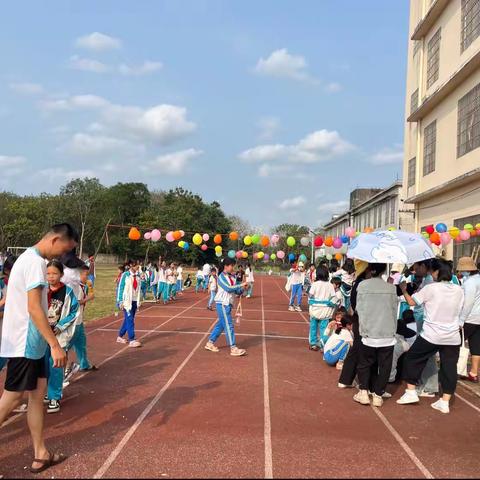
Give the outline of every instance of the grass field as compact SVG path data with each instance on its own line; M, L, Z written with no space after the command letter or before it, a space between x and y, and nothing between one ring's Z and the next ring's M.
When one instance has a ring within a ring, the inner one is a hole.
M117 268L114 266L98 266L96 270L95 295L95 300L87 305L85 314L87 322L88 321L110 315L114 312L115 304L115 292L116 286L115 281L117 273Z

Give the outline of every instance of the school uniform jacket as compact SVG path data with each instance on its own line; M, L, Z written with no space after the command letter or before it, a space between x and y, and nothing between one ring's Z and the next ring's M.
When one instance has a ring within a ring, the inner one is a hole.
M125 272L122 276L120 280L117 297L117 303L121 303L126 311L129 312L132 310L132 303L133 301L137 302L137 307L140 307L141 299L141 291L140 284L141 280L139 275L137 273L137 291L134 293L133 282L134 275L130 272Z

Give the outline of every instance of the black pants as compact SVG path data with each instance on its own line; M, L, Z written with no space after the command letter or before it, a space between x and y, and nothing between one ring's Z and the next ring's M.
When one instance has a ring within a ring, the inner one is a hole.
M393 357L394 346L374 348L365 345L361 342L359 353L359 360L357 370L361 390L367 390L373 387L373 392L379 396L383 395L388 382L391 370ZM377 363L377 368L372 368Z
M405 356L403 377L406 382L413 385L417 385L428 359L438 352L440 353L440 360L439 381L442 388L442 392L445 394L453 395L455 391L457 382L457 367L460 345L436 345L429 342L419 335Z
M358 319L353 324L353 329L352 329L354 336L353 344L348 353L346 359L345 357L344 363L339 379L339 383L346 385L352 385L355 378L357 374L357 367L359 356L359 351L361 343L361 337L359 332L359 328Z

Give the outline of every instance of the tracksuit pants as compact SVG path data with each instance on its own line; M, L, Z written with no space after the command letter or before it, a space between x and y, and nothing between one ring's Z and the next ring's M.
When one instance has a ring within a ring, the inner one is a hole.
M376 348L367 346L361 342L359 354L359 360L357 368L358 377L361 390L369 390L371 387L376 395L382 396L385 391L390 375L392 364L394 346Z
M208 308L209 308L213 305L216 294L216 291L212 291L211 290L208 304Z
M76 326L75 331L70 343L69 348L73 348L76 354L79 365L81 370L85 370L90 369L91 365L88 359L87 350L87 341L86 337L84 323Z
M310 317L310 323L309 342L311 346L320 345L322 349L328 339L328 336L325 336L325 331L327 327L330 320L328 319L318 319L314 317Z
M457 364L459 356L460 345L436 345L429 342L419 335L405 356L403 375L404 380L410 384L414 385L418 384L423 371L428 361L439 351L440 357L440 368L438 377L443 393L453 395L455 391L457 383Z
M198 277L197 276L196 281L195 292L198 293L198 291L203 289L203 279Z
M254 282L249 282L248 287L247 293L246 295L251 297L253 293Z
M182 292L183 288L183 281L181 280L177 280L176 285L176 291L177 293Z
M132 309L129 311L124 310L124 321L119 331L118 336L123 337L128 332L128 340L131 341L135 340L135 326L134 324L135 320L135 316L137 309L137 302L133 300L132 305Z
M158 288L158 284L152 284L151 286L154 299L157 299Z
M295 284L291 286L291 294L289 306L293 306L295 302L295 298L297 301L297 306L301 306L303 290L303 285L301 284Z
M166 283L164 282L160 282L157 287L157 300L159 300L163 298L164 292L166 287Z
M217 303L216 306L218 316L218 320L210 336L209 341L214 343L224 330L226 336L228 345L232 347L236 345L235 337L234 328L232 317L232 305L225 306L220 303Z
M48 348L45 356L46 368L48 376L47 389L47 398L50 400L56 400L58 401L62 399L63 393L64 368L57 368L53 366L53 361L50 348Z
M341 340L335 347L325 352L324 353L324 358L325 362L329 365L334 366L340 361L344 361L348 353L350 347L349 343L345 342L346 341Z

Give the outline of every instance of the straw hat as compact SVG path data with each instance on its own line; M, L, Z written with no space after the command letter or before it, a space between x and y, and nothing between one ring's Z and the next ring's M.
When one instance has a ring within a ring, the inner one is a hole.
M394 263L391 268L391 271L394 272L402 273L405 268L405 265L401 263Z
M478 270L478 268L474 261L472 257L461 257L458 262L457 267L457 271L463 271L467 272L476 271Z
M354 263L356 276L357 278L362 274L364 273L368 266L368 262L362 261L363 260L354 259Z

